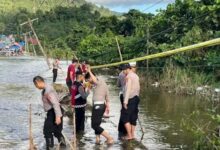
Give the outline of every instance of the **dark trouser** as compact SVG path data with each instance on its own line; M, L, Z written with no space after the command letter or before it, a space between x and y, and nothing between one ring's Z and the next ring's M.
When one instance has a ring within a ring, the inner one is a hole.
M69 93L71 93L71 88L72 84L73 84L71 80L67 81L66 80L66 84L69 90Z
M53 82L56 82L58 69L53 69Z
M91 122L92 126L92 127L95 131L95 134L98 135L99 135L105 130L101 127L100 127L102 120L103 115L105 111L106 106L104 105L106 104L95 104L93 105L92 114L92 119L91 117L92 123Z
M76 133L81 132L79 131L84 131L85 125L85 107L81 108L75 108L75 112L76 124Z
M124 125L122 121L122 118L120 114L119 124L118 125L119 136L127 134L127 132ZM123 106L123 101L124 99L123 94L120 94L121 110L122 110Z
M46 139L49 138L53 138L53 134L56 138L60 139L62 136L63 122L63 118L61 118L61 124L57 125L55 123L55 118L56 118L55 114L54 109L50 109L47 113L47 118L45 119L43 132Z
M121 111L121 117L123 124L130 123L132 125L136 126L136 122L138 118L138 114L139 110L138 109L138 105L140 100L138 96L136 96L134 97L130 99L129 98L127 109L126 109L123 107Z

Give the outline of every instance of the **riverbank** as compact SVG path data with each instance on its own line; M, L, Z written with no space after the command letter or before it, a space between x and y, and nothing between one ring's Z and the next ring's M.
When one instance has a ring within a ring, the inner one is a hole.
M141 82L142 86L147 87L145 86L160 88L160 89L169 93L180 95L195 95L200 96L203 98L218 101L220 100L220 83L219 76L220 78L219 68L215 68L215 72L204 73L204 72L183 68L173 66L169 66L169 67L160 68L160 70L155 70L155 68L151 69L150 67L149 72L146 71L146 69L140 68L138 72L140 76L140 80L145 82Z

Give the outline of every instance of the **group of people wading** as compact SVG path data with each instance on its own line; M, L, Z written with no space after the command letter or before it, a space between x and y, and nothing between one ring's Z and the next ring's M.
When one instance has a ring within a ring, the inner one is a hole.
M92 100L93 104L92 107L91 126L95 133L96 137L96 144L100 144L100 136L106 137L106 144L113 144L114 140L112 136L104 129L100 126L104 115L109 115L110 109L110 105L109 92L108 87L104 79L95 75L92 71L90 66L84 62L81 65L77 59L73 59L67 70L67 74L66 83L69 89L71 96L71 108L75 111L76 125L76 134L84 132L85 124L85 113L87 102L87 98L92 90L93 95ZM136 63L134 62L132 63L124 64L119 67L121 71L118 78L117 84L120 89L121 113L118 128L119 133L119 137L124 140L130 140L135 139L135 128L138 116L138 110L140 87L139 78L136 73ZM58 97L53 87L45 83L44 79L40 76L36 76L33 80L34 84L38 89L42 90L42 98L44 109L47 113L47 117L44 124L44 135L46 140L46 144L47 150L54 146L53 135L57 138L61 146L66 146L65 140L62 134L63 122L63 111L60 105Z

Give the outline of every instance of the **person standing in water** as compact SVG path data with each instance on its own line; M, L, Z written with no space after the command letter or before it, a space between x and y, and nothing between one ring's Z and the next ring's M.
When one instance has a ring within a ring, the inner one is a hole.
M138 111L139 113L138 106L140 101L139 97L140 91L140 87L139 78L136 73L135 74L130 65L131 64L125 64L122 69L124 72L126 76L126 81L124 95L123 107L121 113L121 115L122 121L126 129L127 133L127 135L123 138L126 140L136 139L135 138L135 130L136 124L138 117Z
M92 72L89 66L88 65L87 71L88 69L88 73L85 75L85 79L93 86L93 101L92 116L91 121L92 127L95 131L96 137L96 143L99 144L100 142L100 135L104 136L106 139L107 144L113 144L114 142L113 138L111 137L107 131L106 131L100 126L102 121L102 118L105 112L108 114L109 114L110 109L109 94L108 87L106 83L103 79L99 78L96 77Z
M58 69L62 70L62 68L60 66L60 62L59 58L58 58L54 60L53 65L53 71L52 69L53 75L53 83L55 83L57 78L58 70Z
M76 75L76 70L78 66L78 60L76 59L72 59L72 64L69 65L67 72L66 84L68 87L70 94L71 92L71 87L75 80L76 76L75 73Z
M74 82L71 89L71 100L72 108L75 109L76 127L76 133L83 132L85 127L85 109L87 102L87 100L86 100L89 94L89 90L87 87L86 90L83 86L84 76L81 72L77 72L76 75L76 81L74 81Z
M120 89L119 96L121 104L121 111L123 107L124 96L123 95L125 88L125 80L126 76L123 71L123 69L122 71L123 66L122 64L119 68L121 72L120 73L118 77L117 84L117 85ZM120 117L118 126L119 138L122 137L127 134L125 127L122 121L121 114Z
M62 110L59 101L58 96L56 92L53 87L45 83L44 79L40 76L37 76L33 78L33 82L36 87L37 88L41 90L42 90L42 98L43 106L46 113L47 111L47 116L45 120L44 125L43 131L46 142L46 150L50 150L49 149L54 147L54 141L53 136L55 136L58 140L61 146L65 147L66 145L64 137L62 134L63 124L63 119Z

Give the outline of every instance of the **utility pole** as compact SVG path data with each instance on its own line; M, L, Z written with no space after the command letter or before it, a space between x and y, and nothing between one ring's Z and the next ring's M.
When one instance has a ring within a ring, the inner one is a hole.
M29 20L19 25L22 26L26 24L28 24L30 27L38 43L40 49L44 56L46 61L49 68L50 69L51 69L49 60L41 44L41 42L40 42L38 37L36 33L32 24L32 22L36 21L37 19L38 21L38 18L31 20L30 19L30 18L27 19Z
M29 49L27 37L27 36L26 32L24 35L25 41L25 52L28 52L29 54Z
M149 29L149 23L147 23L147 55L149 55L149 40L150 36ZM147 87L149 84L149 61L147 58L146 62L147 72Z
M119 54L120 56L120 60L123 61L123 57L122 56L120 47L118 41L117 37L115 37L118 49Z

